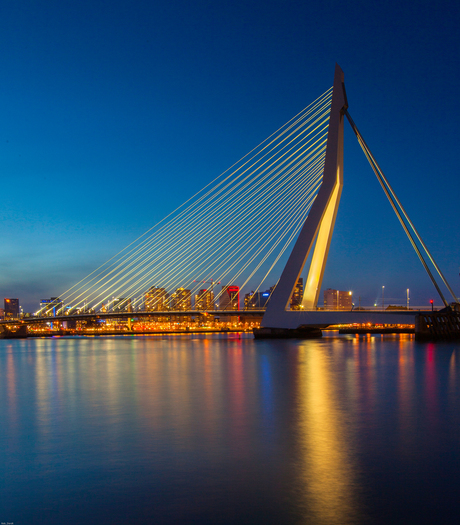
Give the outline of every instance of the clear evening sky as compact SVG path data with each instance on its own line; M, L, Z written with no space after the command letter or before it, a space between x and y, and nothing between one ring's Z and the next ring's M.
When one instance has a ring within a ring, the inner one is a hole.
M0 10L1 119L0 136L1 190L0 297L17 297L26 311L36 311L40 299L58 295L134 239L236 161L331 86L336 61L344 71L350 113L386 175L455 292L460 295L459 173L460 7L457 1L384 2L226 1L84 1L75 2L3 0ZM395 217L349 126L346 122L344 189L323 286L353 291L367 305L381 300L381 287L385 284L385 302L404 303L406 287L411 289L411 304L441 303Z

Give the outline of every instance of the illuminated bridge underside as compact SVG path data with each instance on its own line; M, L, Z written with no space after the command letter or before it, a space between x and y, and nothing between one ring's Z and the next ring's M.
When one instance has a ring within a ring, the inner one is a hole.
M333 325L346 324L383 324L387 325L408 324L415 325L415 319L417 315L425 313L420 311L358 311L289 311L282 315L270 326L266 324L266 317L263 318L262 327L279 328L293 330L300 327L325 328Z

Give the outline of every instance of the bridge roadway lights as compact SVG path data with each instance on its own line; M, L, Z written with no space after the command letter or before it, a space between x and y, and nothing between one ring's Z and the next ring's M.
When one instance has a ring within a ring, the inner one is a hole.
M262 309L252 310L237 310L187 311L126 312L108 313L80 314L50 317L37 317L24 319L22 322L27 325L40 325L44 323L52 322L89 321L117 319L124 319L128 327L129 331L133 330L133 321L148 318L153 319L157 318L174 317L178 318L185 317L203 317L205 314L224 320L229 317L238 317L242 320L257 322L261 320L264 313ZM4 321L0 321L0 333L2 329L2 326L6 324Z

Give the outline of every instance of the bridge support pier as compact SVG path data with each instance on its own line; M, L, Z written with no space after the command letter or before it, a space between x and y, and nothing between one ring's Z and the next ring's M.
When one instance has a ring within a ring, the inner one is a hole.
M415 316L415 336L416 340L460 340L460 312L451 311L449 312L424 312Z

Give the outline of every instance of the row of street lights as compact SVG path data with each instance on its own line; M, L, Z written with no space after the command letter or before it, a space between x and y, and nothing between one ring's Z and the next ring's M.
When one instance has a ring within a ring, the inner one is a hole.
M409 293L409 287L406 291L406 305L408 311L409 309L410 298ZM384 291L385 287L386 286L382 285L382 310L386 309L385 308L384 297ZM430 300L431 308L432 312L434 309L434 301L432 300Z

